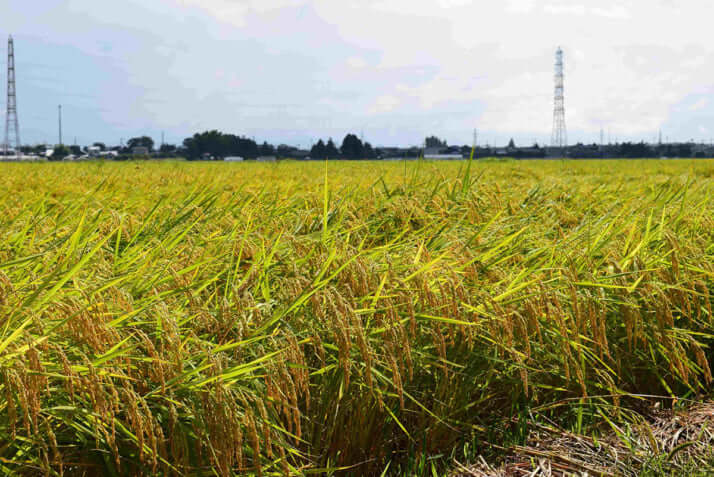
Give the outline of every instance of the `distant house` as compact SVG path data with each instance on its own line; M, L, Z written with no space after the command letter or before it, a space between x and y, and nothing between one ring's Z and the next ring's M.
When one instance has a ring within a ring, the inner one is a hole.
M561 158L568 157L568 148L550 147L546 147L545 157L550 158Z
M135 155L144 155L144 156L149 154L149 149L146 147L142 146L132 147L132 154Z
M257 158L257 161L262 162L274 162L278 159L274 156L261 156Z
M434 160L458 160L463 159L463 155L459 152L454 152L456 151L445 147L429 147L424 150L424 158Z
M95 157L99 156L102 151L100 147L96 146L90 146L86 148L86 153L91 157Z
M301 149L295 147L282 144L277 148L277 157L284 159L295 159L304 160L308 158L310 154L310 151ZM270 155L265 157L271 157Z
M244 161L244 158L239 156L229 156L224 159L224 161L229 162L240 162Z

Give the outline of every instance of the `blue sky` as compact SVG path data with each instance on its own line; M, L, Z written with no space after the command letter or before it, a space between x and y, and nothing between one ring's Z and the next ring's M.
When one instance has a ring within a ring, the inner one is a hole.
M480 143L504 144L513 136L517 143L548 142L552 123L553 53L560 44L566 54L566 108L570 142L598 140L601 128L618 140L653 140L660 129L672 140L710 140L714 135L714 45L708 39L714 4L700 0L606 0L585 2L558 0L427 0L123 0L117 3L104 0L5 0L0 7L0 36L14 35L17 58L18 104L22 141L28 143L57 141L57 104L64 105L64 142L85 144L97 140L113 144L144 133L159 141L163 130L169 143L178 143L194 132L213 128L272 142L306 146L319 137L341 138L349 131L361 133L374 144L418 144L425 135L436 134L455 144L470 143L474 127L480 130ZM0 81L5 84L4 61Z

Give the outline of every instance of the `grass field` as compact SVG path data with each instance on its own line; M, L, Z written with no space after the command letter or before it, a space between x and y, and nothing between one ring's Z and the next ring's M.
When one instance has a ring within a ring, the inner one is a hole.
M282 475L286 474L431 475L447 472L451 458L468 459L526 440L532 422L545 422L588 436L632 426L646 405L705 399L711 392L714 327L714 161L642 161L413 162L247 163L164 163L0 164L0 473L68 475Z

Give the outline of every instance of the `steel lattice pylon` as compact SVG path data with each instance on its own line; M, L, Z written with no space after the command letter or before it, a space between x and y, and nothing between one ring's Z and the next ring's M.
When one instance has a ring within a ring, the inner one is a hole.
M17 110L15 67L14 48L13 38L10 36L8 42L8 63L7 104L4 151L6 157L9 151L11 138L14 138L16 156L21 154L20 147L21 147L19 125Z
M562 148L567 147L567 132L565 118L564 83L563 51L560 47L556 52L555 75L554 119L551 143L551 147Z

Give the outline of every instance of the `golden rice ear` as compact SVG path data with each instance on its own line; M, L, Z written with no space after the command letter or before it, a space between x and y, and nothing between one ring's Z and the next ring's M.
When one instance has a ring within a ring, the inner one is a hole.
M600 411L618 427L632 402L627 393L690 394L712 382L707 338L712 332L710 241L712 209L707 165L692 166L686 181L675 163L602 168L598 163L477 164L485 176L473 184L451 164L426 165L396 164L329 164L329 195L324 196L322 173L313 178L309 164L225 171L206 164L146 164L127 175L119 164L101 188L87 193L97 175L91 167L59 173L47 164L36 177L0 173L0 189L15 192L0 195L0 429L11 439L0 450L3 465L57 472L102 462L118 474L301 474L333 466L358 474L379 475L388 459L397 474L415 447L428 456L451 454L462 436L497 440L492 423L506 420L516 397L529 419L549 418L570 427L579 401L593 407L581 419L588 430L601 428Z

